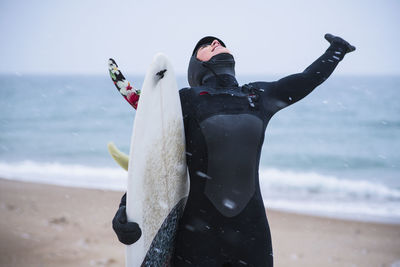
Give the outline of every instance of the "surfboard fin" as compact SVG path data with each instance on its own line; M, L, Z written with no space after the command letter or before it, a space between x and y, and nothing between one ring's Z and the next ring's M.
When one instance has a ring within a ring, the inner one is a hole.
M113 158L121 167L127 171L128 171L129 160L129 156L122 152L117 148L113 142L109 142L107 145L109 153Z

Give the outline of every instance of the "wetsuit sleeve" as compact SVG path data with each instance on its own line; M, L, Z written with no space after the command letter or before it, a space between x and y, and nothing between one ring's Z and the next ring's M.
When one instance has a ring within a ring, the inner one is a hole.
M179 91L180 99L182 111L183 121L184 119L184 125L187 125L188 117L189 119L190 105L190 97L191 93L190 88L184 88L180 90Z
M266 103L275 105L275 112L292 104L300 100L306 96L330 76L340 61L343 59L347 49L345 45L338 43L332 43L323 55L316 60L301 73L294 74L283 78L275 82L268 83L268 88L264 95L269 99Z
M186 137L190 136L190 131L194 131L189 129L191 124L189 123L190 117L190 113L193 109L191 98L192 93L190 88L184 88L179 91L179 92L182 111L182 115L183 119L186 143L186 152L189 146L189 139ZM191 157L187 155L186 159L188 167L189 166L191 165Z

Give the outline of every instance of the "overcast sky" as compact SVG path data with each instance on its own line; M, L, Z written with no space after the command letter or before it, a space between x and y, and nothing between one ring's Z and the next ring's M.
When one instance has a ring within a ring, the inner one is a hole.
M158 1L122 1L116 0L66 1L0 0L0 31L1 35L0 52L1 59L0 72L15 73L69 73L96 74L107 73L107 58L113 57L125 73L144 74L155 53L163 52L171 59L177 74L185 74L189 58L195 43L204 35L214 35L222 38L236 58L236 74L289 74L301 71L326 50L328 44L322 37L327 32L341 36L357 47L357 51L347 56L338 69L338 73L347 74L400 74L400 1L393 0L371 1L367 0L353 1L336 0L284 1L248 0L242 1L225 0L179 1L172 0Z

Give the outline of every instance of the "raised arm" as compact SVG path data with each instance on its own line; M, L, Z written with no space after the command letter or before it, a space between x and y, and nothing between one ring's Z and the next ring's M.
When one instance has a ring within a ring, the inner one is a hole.
M111 78L113 81L116 87L121 94L128 102L134 109L137 109L137 105L139 100L140 94L140 90L135 89L130 83L131 82L127 81L122 73L118 68L118 66L115 61L111 58L110 58L108 62L109 73Z
M269 97L276 99L277 107L278 110L296 102L303 98L307 95L330 76L340 61L344 58L345 54L354 51L355 47L349 44L348 42L341 38L327 33L324 38L330 43L330 45L326 52L316 60L301 73L291 75L283 78L273 83L271 83L269 92L267 93Z

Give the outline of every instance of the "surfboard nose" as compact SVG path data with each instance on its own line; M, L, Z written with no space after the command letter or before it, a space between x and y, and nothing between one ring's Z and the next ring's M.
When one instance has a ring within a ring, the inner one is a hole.
M176 78L175 77L174 72L171 64L168 58L165 54L161 53L157 53L153 58L153 61L148 71L146 76L151 78L151 82L153 87L162 79L168 76Z

